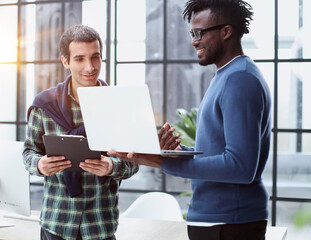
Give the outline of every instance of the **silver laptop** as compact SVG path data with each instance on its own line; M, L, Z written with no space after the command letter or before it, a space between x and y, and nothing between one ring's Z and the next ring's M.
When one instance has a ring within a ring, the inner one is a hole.
M147 85L141 85L137 86L118 86L96 87L82 87L77 89L83 119L89 146L92 151L108 151L112 149L119 152L131 152L151 154L160 154L164 156L169 155L188 155L201 154L202 152L165 150L160 149L155 121L150 97L149 90Z

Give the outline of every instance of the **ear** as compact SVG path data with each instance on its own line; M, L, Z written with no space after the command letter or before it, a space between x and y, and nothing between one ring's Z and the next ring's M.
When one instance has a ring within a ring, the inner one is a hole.
M61 56L61 60L63 64L63 66L67 69L69 69L69 64L65 57L63 56Z
M231 25L227 25L222 29L223 35L223 39L225 40L229 39L232 35L233 33L233 29Z

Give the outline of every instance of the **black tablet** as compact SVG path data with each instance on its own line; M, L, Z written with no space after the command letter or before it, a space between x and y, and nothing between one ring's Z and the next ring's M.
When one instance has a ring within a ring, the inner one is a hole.
M45 147L47 156L65 156L67 160L71 160L72 166L63 171L68 171L83 172L84 170L79 167L80 162L86 159L101 159L101 152L97 151L93 151L89 149L88 143L86 138L82 136L74 135L43 135L43 140Z

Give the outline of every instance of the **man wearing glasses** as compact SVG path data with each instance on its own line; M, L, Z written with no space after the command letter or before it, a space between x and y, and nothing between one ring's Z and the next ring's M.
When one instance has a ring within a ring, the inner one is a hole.
M262 181L262 174L269 154L270 138L270 114L271 101L269 89L259 69L251 59L244 55L241 44L242 35L249 33L249 24L253 14L251 6L242 0L189 0L186 4L183 17L191 23L190 35L199 60L199 64L204 65L215 64L218 69L200 105L197 118L197 128L195 146L190 148L180 145L176 135L172 135L172 129L168 123L163 126L160 132L161 145L175 145L176 149L204 151L203 154L190 159L150 157L134 153L123 154L112 152L108 153L127 159L132 162L161 168L163 172L172 175L191 179L193 193L187 216L188 233L190 240L264 240L265 236L268 214L268 196Z

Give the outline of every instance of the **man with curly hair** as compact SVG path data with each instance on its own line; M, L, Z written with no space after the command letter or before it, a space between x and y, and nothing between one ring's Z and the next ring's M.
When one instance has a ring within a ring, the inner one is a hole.
M161 145L173 146L176 141L176 149L204 151L203 154L190 159L164 158L157 156L146 156L134 153L122 154L111 151L110 153L136 163L161 168L164 173L172 175L191 179L193 193L187 216L188 233L190 240L264 240L268 216L268 194L262 182L262 174L269 155L271 124L271 99L268 86L262 74L254 62L248 56L244 55L241 43L241 37L249 32L249 23L253 15L251 6L243 0L191 0L186 3L183 17L191 23L190 34L200 65L216 64L217 71L210 85L203 98L198 111L195 146L191 148L180 145L168 122L163 126L160 132Z

